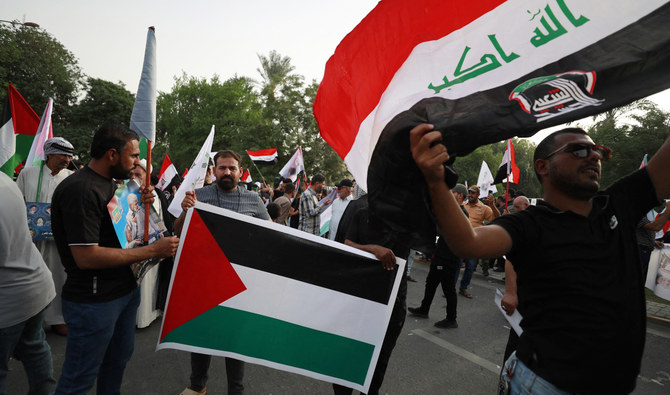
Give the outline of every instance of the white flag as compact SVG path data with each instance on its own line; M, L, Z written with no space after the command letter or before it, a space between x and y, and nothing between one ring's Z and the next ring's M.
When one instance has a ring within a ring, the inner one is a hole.
M53 106L53 99L49 98L48 102L43 114L30 150L27 158L25 162L25 167L40 166L42 160L46 160L44 153L44 144L47 139L54 137L51 118Z
M480 188L480 198L488 196L490 192L497 193L497 188L493 183L494 179L492 174L488 166L483 160L478 179L477 184Z
M290 178L295 183L297 176L300 172L305 170L302 152L301 147L299 147L295 153L283 168L279 172L280 175L285 178Z
M215 127L213 124L210 133L202 147L198 155L191 166L184 180L178 189L168 209L169 212L176 217L181 216L182 212L181 204L185 196L185 191L192 191L203 186L206 175L207 168L210 158L210 153L212 150L213 140L215 131Z
M155 141L156 122L156 110L157 92L156 87L157 83L156 64L156 40L154 27L149 27L147 37L143 67L136 97L130 121L130 128L144 138L153 142Z

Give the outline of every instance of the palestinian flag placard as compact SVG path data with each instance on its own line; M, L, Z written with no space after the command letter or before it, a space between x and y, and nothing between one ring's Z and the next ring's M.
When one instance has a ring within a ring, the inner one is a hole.
M605 111L670 87L670 6L667 0L622 0L614 2L603 0L483 0L466 2L451 0L383 0L342 41L328 62L314 104L314 112L322 136L346 162L348 169L362 188L371 193L368 167L388 124L396 117L407 117L404 125L393 125L404 134L414 125L428 121L444 134L444 141L451 155L462 156L479 146L517 136L529 136L542 129ZM408 165L395 157L400 166Z
M176 260L158 345L157 349L170 348L235 358L347 386L366 393L369 386L404 270L405 262L399 259L395 271L385 271L373 255L294 229L197 202L194 209L188 210Z

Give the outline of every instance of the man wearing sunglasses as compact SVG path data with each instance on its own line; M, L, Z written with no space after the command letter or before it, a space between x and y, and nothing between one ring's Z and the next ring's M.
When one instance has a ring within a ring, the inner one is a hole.
M443 137L428 124L421 124L412 129L410 136L412 154L428 185L434 212L450 248L459 256L477 256L484 258L505 255L513 263L516 272L519 298L524 300L522 334L515 354L510 357L502 371L514 395L524 386L530 393L629 393L634 389L644 346L646 318L645 302L635 235L635 225L644 214L670 192L670 144L667 140L649 162L647 167L619 180L606 190L600 191L601 162L610 159L611 153L607 148L596 145L583 130L574 128L563 129L548 136L537 146L534 156L534 168L543 188L545 200L521 212L499 217L489 226L472 229L444 182L444 164L449 158L447 147L439 143Z

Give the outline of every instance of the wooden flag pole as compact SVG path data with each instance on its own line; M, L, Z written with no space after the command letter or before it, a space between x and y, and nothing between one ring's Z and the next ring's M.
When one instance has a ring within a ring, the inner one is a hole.
M146 168L146 174L145 187L148 188L151 184L151 154L152 142L147 139L147 145ZM150 215L151 203L146 203L145 206L144 231L144 240L145 244L148 243L149 227L149 219Z

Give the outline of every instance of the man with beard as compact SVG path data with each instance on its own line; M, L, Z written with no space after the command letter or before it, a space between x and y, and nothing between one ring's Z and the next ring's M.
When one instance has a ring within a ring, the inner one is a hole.
M299 225L298 229L318 236L320 235L320 214L327 208L330 203L330 200L326 200L322 205L319 205L316 195L322 192L323 186L325 182L325 178L322 174L317 174L312 177L310 186L305 190L300 199L299 216Z
M23 194L25 202L35 202L50 203L54 192L58 185L67 177L72 174L72 170L67 169L74 153L74 147L66 140L60 137L53 137L44 142L44 153L47 159L40 166L28 167L22 170L17 179L17 185ZM67 327L62 313L61 302L61 291L66 279L66 274L60 260L55 242L51 240L40 240L35 243L52 274L57 294L56 298L46 310L44 321L46 325L50 325L54 332L63 336L67 335Z
M641 361L645 337L646 313L639 258L635 242L635 227L640 218L670 192L670 139L664 143L645 167L619 180L600 193L601 162L610 159L610 149L595 144L583 130L576 128L563 129L548 136L537 147L534 154L534 169L544 190L544 200L523 211L499 217L490 225L472 229L458 207L444 180L444 163L449 160L448 148L441 144L442 135L429 124L421 124L412 129L410 136L412 155L426 180L435 214L449 246L458 255L488 257L506 254L517 274L517 291L524 299L522 330L517 349L506 362L503 373L511 388L511 393L630 393L634 389Z
M244 188L237 187L242 172L239 165L242 159L239 154L230 150L220 150L214 157L215 168L214 172L216 183L186 193L185 197L181 205L184 212L198 201L234 211L243 214L267 220L271 219L259 195ZM191 368L190 385L180 395L206 394L206 387L211 356L197 353L191 353ZM244 362L231 358L225 358L228 387L228 394L242 394L244 389L243 385L244 367ZM186 214L182 214L175 222L175 231L177 235L181 234Z
M129 179L131 170L139 164L139 143L137 134L122 124L107 123L97 130L91 144L91 160L88 165L64 180L55 191L52 202L52 229L60 257L67 274L62 294L62 308L68 331L65 359L56 394L86 394L97 379L97 394L120 393L125 366L133 353L136 310L139 303L139 292L130 264L156 257L164 258L175 255L179 243L176 237L163 238L151 245L132 249L121 249L107 206L113 196L116 186L115 180ZM142 189L144 203L152 203L152 187Z

